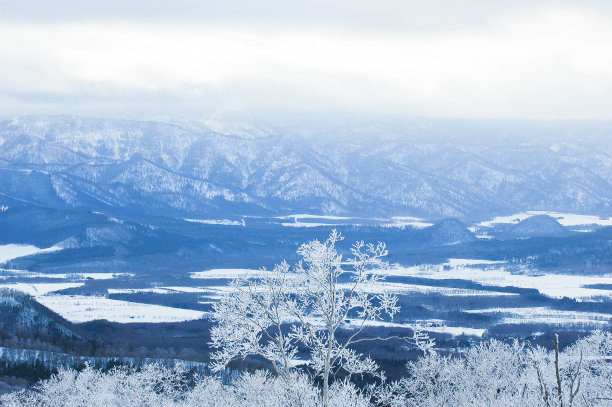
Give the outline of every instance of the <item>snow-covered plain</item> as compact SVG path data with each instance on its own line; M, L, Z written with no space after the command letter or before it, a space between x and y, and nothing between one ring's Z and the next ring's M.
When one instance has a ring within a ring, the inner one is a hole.
M385 276L417 277L438 280L457 279L471 281L488 286L511 287L536 289L541 293L552 298L561 298L566 297L578 300L591 300L601 297L612 298L612 290L589 288L585 286L597 284L612 284L612 275L590 276L559 274L547 274L525 271L521 273L511 271L510 267L500 264L479 262L486 267L470 267L476 263L470 263L460 259L453 259L446 264L436 265L391 268L384 271Z
M333 226L344 225L349 224L355 226L362 226L365 224L374 224L386 227L394 227L401 228L410 227L420 229L434 225L420 218L407 216L397 216L386 219L378 218L360 218L339 216L323 215L300 214L275 217L276 219L287 220L291 220L291 222L284 222L280 225L287 227L310 227ZM305 223L304 219L319 220L319 222L309 221Z
M169 293L168 289L155 287L153 288L137 288L115 289L107 289L108 294L129 294L144 293L167 294Z
M277 219L294 219L295 222L298 222L299 219L317 219L338 220L345 220L354 219L353 217L349 217L329 215L323 215L303 214L293 214L289 215L274 217Z
M434 333L445 333L454 336L465 335L482 337L487 330L483 328L475 328L456 326L448 326L442 321L415 321L422 330ZM367 321L362 324L366 327L402 328L412 325L411 324L383 321ZM351 329L357 329L363 322L359 320L348 320L344 327Z
M47 248L42 249L32 245L14 244L9 244L5 245L0 245L0 264L13 259L21 257L35 254L39 253L52 252L57 251L62 249L62 247L54 246Z
M165 294L178 293L203 293L210 292L210 289L205 287L178 286L173 286L171 287L164 287L142 288L111 289L107 290L108 294L124 294L147 293Z
M235 226L246 226L244 219L240 221L237 221L225 219L183 219L186 221L192 223L197 223L214 225Z
M519 295L514 293L499 292L480 290L456 288L442 287L392 282L383 282L375 283L368 287L366 292L373 294L391 293L401 295L408 295L413 292L424 293L435 293L447 296L514 296ZM338 285L340 289L350 290L352 284L348 283Z
M412 280L381 281L368 287L368 292L372 294L390 293L409 296L413 294L432 294L450 297L515 297L519 294L496 290L500 287L532 288L551 298L571 297L579 301L597 301L603 298L612 298L612 290L586 287L595 284L612 284L612 275L586 276L547 274L521 269L503 262L477 259L449 259L446 263L411 267L392 266L382 271L385 277L413 277L421 279L416 283ZM0 270L0 278L25 279L19 282L0 284L0 288L11 288L35 296L38 301L73 322L82 322L99 319L125 323L136 322L176 322L206 317L206 312L111 299L101 296L62 295L53 293L61 290L83 286L87 279L112 279L121 275L113 273L94 273L72 274L63 273L45 274L20 270ZM217 269L190 273L193 284L135 288L107 288L107 294L128 294L147 293L166 294L189 293L199 295L201 304L211 304L229 292L229 280L236 278L254 278L275 277L274 271L242 268ZM612 317L612 313L578 312L552 309L545 307L523 308L488 308L468 309L467 313L488 314L500 314L501 322L511 324L539 323L544 324L584 324L592 326L605 326ZM425 321L421 324L430 332L482 336L486 329L446 325L445 321ZM443 287L436 285L443 280L465 280L491 287L491 290L466 288ZM376 322L376 326L393 328L406 327L402 322ZM28 283L29 278L53 278L61 281ZM350 282L340 284L341 288L350 289Z
M270 277L275 276L273 272L265 270L249 269L240 269L237 268L233 269L212 269L204 271L190 273L190 277L194 279L224 279L247 278L261 278L266 276Z
M407 295L412 292L427 293L437 293L448 296L496 296L500 295L507 296L518 295L513 293L498 292L490 291L469 289L429 286L425 284L412 284L397 282L391 282L381 281L368 287L368 292L374 294L389 293L402 294ZM191 273L191 278L198 279L222 279L275 277L274 272L269 270L239 269L210 269L212 270ZM187 291L188 287L167 287L163 288L177 291L194 292L193 290L198 290L197 292L223 292L227 291L227 286L217 286L213 287L192 288L191 291ZM350 290L351 283L340 283L339 288ZM482 264L480 260L473 264Z
M547 274L519 269L504 262L478 259L449 259L446 263L434 265L425 265L413 267L389 267L381 273L387 277L414 277L424 279L418 283L395 281L382 281L367 288L370 294L391 293L401 295L409 295L413 293L436 294L445 296L484 297L515 297L520 294L497 291L495 287L511 287L537 289L541 294L554 298L568 297L581 301L597 301L603 298L612 298L612 290L586 287L592 284L612 284L612 275L596 276L581 276L561 274ZM603 326L612 318L612 313L578 312L552 309L545 307L528 308L487 308L467 311L482 314L501 313L501 323L514 324L537 323L546 324L581 324ZM270 277L274 275L272 271L245 269L213 269L207 271L192 273L191 277L197 279L221 279ZM448 326L443 322L427 325L426 330L433 332L482 336L486 329L452 326ZM444 287L436 286L436 280L462 280L474 282L491 287L491 290ZM198 288L203 295L201 303L211 303L227 293L230 288L226 285ZM397 327L406 327L406 324L395 322L379 322L378 326ZM342 283L339 288L350 289L350 283Z
M107 280L122 276L134 276L130 273L110 273L106 272L94 273L46 273L32 272L25 270L16 270L0 269L0 279L12 278L27 279L39 278L52 279L63 279L73 281L77 281L90 279L97 280Z
M562 225L568 227L587 225L608 226L612 226L612 218L601 218L597 216L591 215L576 214L545 211L528 211L506 216L498 216L491 220L480 222L477 226L486 227L492 227L498 224L515 224L529 217L539 215L547 215L557 220Z
M176 308L157 305L136 303L111 299L105 297L61 295L44 295L36 298L39 302L68 320L72 322L85 322L100 319L105 319L111 322L126 323L135 323L175 322L199 319L206 314L200 311Z
M52 293L65 289L83 286L84 282L48 283L20 283L2 284L0 288L7 288L26 293L35 297L37 301L68 320L77 323L101 319L105 319L111 322L127 323L142 322L178 322L203 318L205 312L149 304L145 304L116 300L100 296L62 295ZM119 293L123 290L115 290ZM169 292L165 289L163 293Z
M534 323L543 324L574 324L607 325L612 318L612 314L608 314L592 312L569 311L552 309L548 307L521 307L519 308L494 308L467 310L463 312L478 314L498 314L502 315L502 322L508 324Z
M84 283L73 282L69 283L27 283L17 282L19 283L1 284L0 288L7 288L26 293L33 296L37 297L37 299L49 293L70 288L82 286Z
M389 227L396 227L403 228L407 226L419 229L425 228L433 225L433 223L427 222L420 218L412 217L393 217L389 223L382 226Z

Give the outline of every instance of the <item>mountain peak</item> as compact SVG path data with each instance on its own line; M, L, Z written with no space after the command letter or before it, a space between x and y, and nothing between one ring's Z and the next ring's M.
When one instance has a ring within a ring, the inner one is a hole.
M545 214L542 214L529 217L514 225L500 236L505 239L530 238L533 237L565 237L571 233L555 219L550 216Z

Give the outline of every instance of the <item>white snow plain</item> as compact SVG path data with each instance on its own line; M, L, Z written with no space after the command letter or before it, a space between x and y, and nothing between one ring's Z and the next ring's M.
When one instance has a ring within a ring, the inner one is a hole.
M16 244L9 244L5 245L0 245L0 264L13 259L21 257L39 253L52 252L62 250L62 247L54 246L47 248L42 249L32 245Z
M544 211L527 211L507 216L498 216L491 220L480 222L477 226L486 227L492 227L498 224L514 224L532 216L541 215L547 215L557 220L562 225L568 227L587 225L608 226L612 226L612 218L600 218L599 216L567 213Z
M608 314L593 312L569 311L552 309L548 307L519 307L515 308L493 308L466 310L463 312L478 314L501 314L503 323L512 324L534 323L543 324L564 324L562 325L572 324L607 325L612 318L612 314Z
M213 269L197 272L192 272L189 276L193 279L224 279L247 278L254 278L273 277L274 275L273 271L252 269L229 268L227 269Z
M416 277L439 280L457 279L475 282L487 286L511 287L536 289L541 293L552 298L561 298L566 297L578 300L593 300L599 297L605 297L612 298L612 290L589 288L585 286L597 284L612 284L612 274L593 276L541 273L529 271L517 272L498 262L477 261L460 259L452 259L447 264L410 267L401 267L391 268L384 271L385 276L393 276ZM477 264L486 267L470 267Z
M147 323L176 322L199 319L205 316L205 312L150 304L144 304L111 299L105 297L70 295L44 295L36 298L39 302L68 320L72 322L84 322L101 319L121 323Z
M11 289L25 293L33 296L37 298L37 300L42 296L49 293L75 287L79 287L84 285L84 283L79 283L75 282L71 283L27 283L17 282L19 283L1 284L0 288L6 288Z
M70 321L77 323L90 321L98 319L105 319L111 322L126 323L139 322L143 323L164 322L178 322L203 318L206 313L200 311L183 309L150 304L145 304L111 299L101 296L64 295L51 293L64 289L82 286L84 283L72 282L70 283L21 283L1 284L0 288L8 288L29 294L35 297L38 302Z
M237 221L225 219L183 219L186 221L192 223L197 223L214 225L233 226L246 226L244 219L240 220L242 221Z

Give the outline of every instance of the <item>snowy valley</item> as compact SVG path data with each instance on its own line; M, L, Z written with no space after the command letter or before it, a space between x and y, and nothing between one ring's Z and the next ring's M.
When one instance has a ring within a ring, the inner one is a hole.
M607 123L575 122L559 127L547 122L465 123L471 134L470 142L456 140L448 132L459 124L452 121L333 123L311 127L299 122L275 126L226 128L198 123L137 122L60 116L31 116L0 122L0 308L5 315L19 315L16 321L6 316L0 341L0 354L8 363L0 367L6 377L27 365L32 379L47 378L55 369L89 363L100 366L161 364L150 375L165 375L174 362L205 375L214 375L214 327L218 325L218 306L235 292L237 281L250 284L286 278L274 266L284 261L297 265L303 243L326 240L333 229L345 236L337 250L348 260L352 242L385 242L389 253L379 277L360 292L375 303L389 296L396 298L397 312L390 318L360 319L359 312L348 313L337 325L339 339L357 333L365 340L350 346L351 351L367 354L393 381L406 376L405 363L425 363L424 355L464 356L477 347L518 341L549 348L558 334L562 349L587 336L612 328L612 171ZM240 371L274 367L264 358L229 359L223 381L236 381ZM291 356L291 369L315 369L300 345ZM351 292L355 280L340 276L335 287L341 293ZM523 143L514 136L526 131L542 136ZM431 341L431 349L409 339L418 334ZM510 135L489 140L486 135L504 130ZM300 296L298 285L285 293L288 297ZM326 139L328 130L345 137ZM238 380L273 380L247 376ZM575 141L574 130L586 136ZM45 360L43 365L32 365L34 359Z

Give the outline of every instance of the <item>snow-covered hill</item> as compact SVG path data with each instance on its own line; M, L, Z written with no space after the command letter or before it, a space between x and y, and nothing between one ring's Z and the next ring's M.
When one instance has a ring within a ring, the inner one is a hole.
M295 121L288 124L251 126L214 123L189 125L59 116L30 116L0 122L0 206L9 207L26 203L55 208L77 208L193 218L244 215L300 213L337 214L360 216L398 215L475 220L527 210L542 210L603 215L612 215L612 124L605 122L492 122L437 120L390 121L328 120Z

